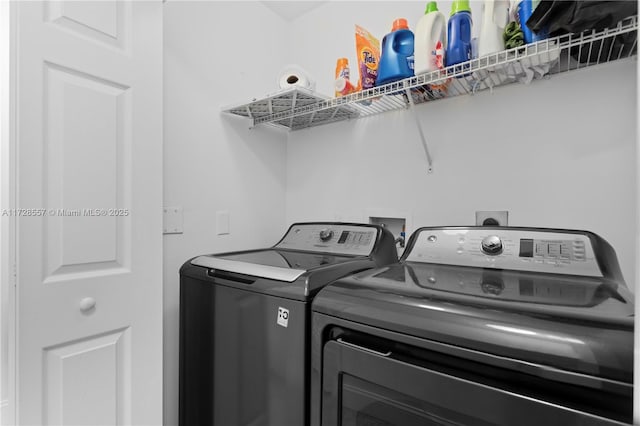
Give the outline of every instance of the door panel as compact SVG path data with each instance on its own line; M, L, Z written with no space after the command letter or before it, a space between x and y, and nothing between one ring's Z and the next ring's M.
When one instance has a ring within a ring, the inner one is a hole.
M47 100L44 115L45 126L44 149L46 182L44 188L46 215L45 220L47 269L44 281L67 279L72 276L58 276L90 271L96 273L115 268L125 268L131 263L125 253L130 252L130 216L124 215L130 202L127 191L130 186L131 127L132 123L130 88L73 70L47 63L45 67L45 96Z
M45 385L43 389L46 403L44 424L76 425L94 425L131 424L130 380L128 380L131 358L131 336L129 328L104 335L90 337L82 340L44 349L45 367ZM99 371L93 368L97 365L103 366ZM78 376L84 376L84 381L77 380Z
M41 210L41 214L17 217L17 423L26 425L49 424L162 424L162 416L162 60L162 3L158 1L75 2L16 2L17 42L17 208Z
M45 21L60 27L60 29L94 42L102 43L108 46L120 49L127 49L129 45L128 30L131 26L131 3L122 1L93 1L89 2L75 1L48 1L45 5Z

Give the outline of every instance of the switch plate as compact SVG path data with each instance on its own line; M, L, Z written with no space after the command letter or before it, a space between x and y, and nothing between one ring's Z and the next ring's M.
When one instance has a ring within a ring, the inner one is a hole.
M230 215L228 211L216 211L216 231L217 235L225 235L230 234Z
M503 226L508 226L508 211L475 211L476 221L476 226L484 226L487 219L492 219L497 222L497 226ZM486 224L488 225L492 225L496 226L495 224Z
M178 206L172 207L163 207L163 234L183 234L183 211L182 207Z

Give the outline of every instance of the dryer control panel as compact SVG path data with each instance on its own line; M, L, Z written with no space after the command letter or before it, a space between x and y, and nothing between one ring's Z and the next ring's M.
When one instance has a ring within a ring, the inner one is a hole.
M359 256L367 256L371 254L377 241L378 229L374 226L333 223L302 223L293 224L285 236L275 247L287 249Z
M589 234L575 231L567 232L552 230L520 228L449 227L451 228L423 228L417 231L410 251L406 257L406 261L489 268L505 269L598 277L603 276L597 261Z

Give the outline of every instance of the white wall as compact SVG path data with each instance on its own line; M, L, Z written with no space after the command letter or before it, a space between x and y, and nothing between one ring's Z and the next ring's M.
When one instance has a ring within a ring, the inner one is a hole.
M369 210L408 213L413 226L474 224L476 210L509 210L511 225L586 229L600 234L615 247L628 285L634 286L636 210L636 60L626 60L537 81L528 86L517 84L470 96L458 97L418 106L417 110L434 160L434 173L428 174L416 126L409 112L402 111L290 133L288 142L287 159L287 221L318 219L367 220ZM348 2L325 4L293 22L295 46L289 53L304 68L317 71L318 90L330 93L336 58L353 52L353 22L358 23L383 37L394 18L405 16L414 26L424 2L371 2L365 5Z
M164 244L164 347L165 378L164 413L165 425L176 425L178 418L178 350L179 268L188 258L201 254L273 245L285 231L285 212L286 134L267 128L248 129L248 121L220 116L221 107L275 91L277 77L284 63L286 25L282 20L259 2L196 2L170 1L165 4L164 104L165 108L164 144L165 154L164 205L184 207L184 234L165 235ZM215 235L216 211L229 210L231 234Z

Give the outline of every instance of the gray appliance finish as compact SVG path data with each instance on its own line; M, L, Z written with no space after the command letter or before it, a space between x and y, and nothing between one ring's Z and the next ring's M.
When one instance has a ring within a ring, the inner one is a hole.
M312 310L312 387L311 426L423 426L430 425L559 426L618 425L632 423L634 300L622 278L614 250L605 240L590 232L533 228L483 227L420 228L412 236L399 263L340 279L321 290L314 300Z
M181 426L302 426L309 423L309 378L310 352L309 335L310 301L320 288L333 280L349 274L396 262L397 254L394 239L390 232L377 225L326 223L295 223L275 246L264 249L200 256L186 262L180 270L180 360L179 421Z

